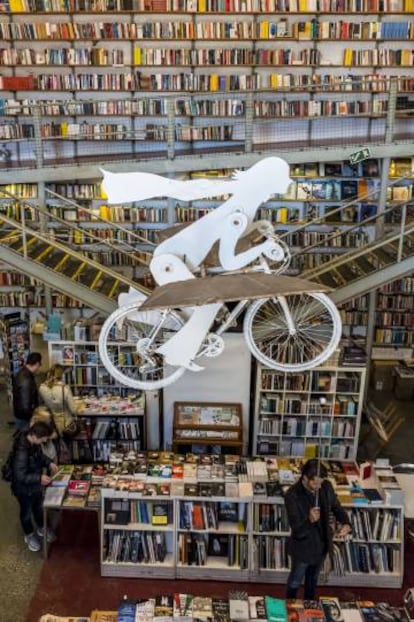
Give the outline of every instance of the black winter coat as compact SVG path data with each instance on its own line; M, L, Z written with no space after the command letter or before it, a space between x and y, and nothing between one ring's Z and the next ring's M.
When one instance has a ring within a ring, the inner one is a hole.
M40 445L35 445L30 443L25 432L21 432L15 439L14 450L14 455L12 469L12 477L11 488L13 493L17 496L38 494L42 490L41 481L41 476L44 468L48 468L52 461L43 453Z
M341 505L330 482L324 479L319 492L320 522L312 524L309 519L309 512L313 505L310 496L300 480L290 487L285 496L285 502L291 533L288 543L288 551L294 560L314 564L320 563L324 556L332 549L333 534L330 525L330 514L332 513L340 524L350 524L349 517ZM321 555L321 538L322 542L322 558ZM316 534L315 530L320 530Z
M29 421L35 408L39 405L38 391L34 375L25 365L13 378L13 398L14 416L18 419Z

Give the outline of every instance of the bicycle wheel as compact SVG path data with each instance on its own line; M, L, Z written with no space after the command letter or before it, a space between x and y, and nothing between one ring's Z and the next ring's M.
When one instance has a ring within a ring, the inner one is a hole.
M261 299L253 302L247 310L244 322L244 334L248 347L256 358L265 366L284 372L299 372L314 368L326 361L333 353L341 338L341 321L339 313L335 305L324 293L305 293L303 294L292 294L271 299ZM286 303L294 326L290 326L284 308Z
M166 364L161 354L156 354L156 349L166 342L177 331L182 327L183 321L175 312L168 312L167 316L158 311L139 311L141 301L133 304L121 307L111 314L104 323L101 330L98 343L99 353L103 364L111 376L120 383L134 389L147 390L158 390L174 382L185 372L185 368Z

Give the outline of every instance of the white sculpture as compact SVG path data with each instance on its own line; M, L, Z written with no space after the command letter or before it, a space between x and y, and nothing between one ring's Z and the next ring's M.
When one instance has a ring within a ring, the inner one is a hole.
M288 164L280 158L270 157L260 161L244 172L238 171L228 180L206 179L179 181L148 173L104 173L103 187L110 203L128 202L163 196L185 201L216 196L231 195L221 205L200 219L179 230L156 247L150 266L151 273L159 286L197 278L204 261L214 245L218 244L219 273L241 271L258 262L261 272L271 272L269 264L279 263L278 273L285 268L289 257L288 249L274 234L272 223L265 221L254 221L258 207L273 194L284 194L291 183ZM133 379L133 372L118 371L117 378L126 384L140 388L158 388L173 381L187 369L198 372L203 369L193 360L202 354L213 356L221 351L222 345L219 335L209 335L209 330L223 304L222 299L210 304L181 308L178 316L170 310L139 310L145 295L135 290L119 297L119 309L110 316L103 327L100 342L100 355L111 374L117 369L107 346L110 331L128 326L145 324L147 335L137 337L137 353L142 362L139 380ZM297 371L316 365L330 356L340 337L340 322L338 313L332 302L324 294L311 293L312 302L320 307L316 313L319 322L324 313L328 312L327 326L329 335L324 337L320 352L306 353L306 361L290 361ZM285 296L277 296L278 309L271 312L283 318L285 337L287 332L292 339L297 332L294 317ZM256 231L264 239L239 253L236 249L237 242ZM247 341L255 356L261 357L261 347L248 341L255 341L251 325L245 332ZM175 368L171 376L160 370L160 356L163 366ZM148 380L144 376L154 376L156 367L162 379ZM239 313L247 306L249 295L246 291L246 299L241 302ZM313 339L308 333L308 348ZM221 332L229 325L226 321Z

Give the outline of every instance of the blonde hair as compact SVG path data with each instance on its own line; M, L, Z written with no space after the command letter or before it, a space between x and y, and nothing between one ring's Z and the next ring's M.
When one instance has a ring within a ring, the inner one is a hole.
M63 366L59 364L55 364L47 371L45 383L50 389L53 385L62 380L65 370Z
M49 424L53 422L53 417L52 413L48 407L44 406L40 406L35 408L32 414L31 420L30 421L30 425L36 422L45 422Z

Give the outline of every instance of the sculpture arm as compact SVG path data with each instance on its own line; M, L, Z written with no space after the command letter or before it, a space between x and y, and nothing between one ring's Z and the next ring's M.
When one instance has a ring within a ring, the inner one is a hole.
M247 266L258 258L263 255L274 261L279 261L283 260L284 254L283 250L274 239L268 239L261 243L256 245L245 251L236 254L236 247L239 239L245 235L249 224L249 221L246 215L240 212L236 212L229 215L223 223L219 243L219 259L222 266L225 270L236 270L241 269ZM255 223L249 227L249 233L254 227L264 233L264 229L263 220L255 226Z

